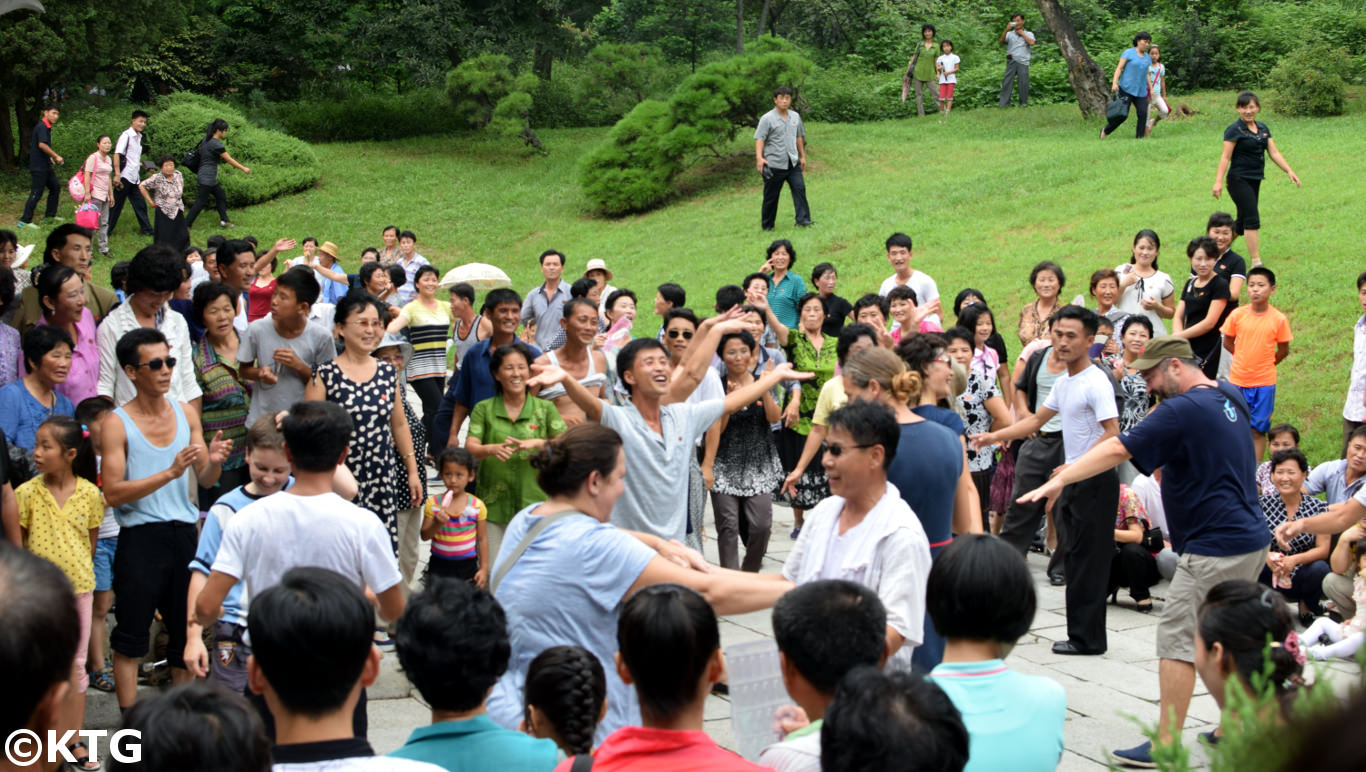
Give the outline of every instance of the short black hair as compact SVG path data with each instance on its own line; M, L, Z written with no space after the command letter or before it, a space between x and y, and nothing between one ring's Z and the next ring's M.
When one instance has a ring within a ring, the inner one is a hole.
M195 322L202 327L204 326L203 314L206 308L221 297L227 297L235 309L238 295L235 290L220 282L214 281L206 281L196 286L192 294L192 317Z
M0 701L0 733L6 736L29 725L32 715L51 687L70 678L80 635L80 623L72 587L63 572L55 564L0 539L0 671L6 674L6 697Z
M783 595L774 606L772 616L774 637L780 652L815 689L825 695L832 695L841 679L851 670L861 665L878 666L886 643L886 609L874 591L857 583L841 580L818 580L797 587Z
M1266 435L1269 440L1280 434L1290 434L1295 445L1299 446L1301 439L1300 432L1294 425L1287 423L1282 423L1271 426ZM1348 437L1355 435L1355 431Z
M1057 277L1059 284L1059 292L1066 284L1065 274L1061 266L1054 261L1044 260L1036 264L1030 272L1029 281L1030 288L1034 286L1039 274L1045 271L1051 272Z
M473 286L467 282L458 282L449 288L449 294L461 298L473 305L475 298L475 291Z
M618 650L624 665L631 675L645 720L654 724L666 723L686 710L698 698L700 682L712 657L720 645L719 627L716 615L709 603L694 590L677 584L663 583L647 586L637 591L622 605L617 628Z
M539 264L543 265L546 259L551 256L558 256L562 267L565 265L566 261L565 255L560 251L553 249L547 249L540 254L539 259Z
M57 262L52 256L52 252L64 249L70 236L74 235L83 236L88 239L92 238L92 230L78 226L73 223L67 223L56 226L46 237L43 263L52 263Z
M248 625L253 657L283 707L291 713L318 719L341 708L359 680L373 646L374 610L359 586L334 571L318 567L298 567L287 571L277 584L252 597ZM290 432L287 418L285 429L287 438Z
M747 275L740 284L741 289L747 291L750 285L756 280L764 282L766 288L771 289L772 285L772 277L768 274L761 272L754 272Z
M489 291L485 296L481 309L481 313L492 312L500 305L507 304L515 304L520 308L522 304L522 299L516 291L509 288L498 288Z
M662 325L664 329L667 329L669 324L675 319L683 319L687 321L696 329L700 326L700 321L694 312L690 309L682 307L675 307L668 310L664 315Z
M405 269L400 265L393 263L384 267L394 288L398 288L403 286L408 283Z
M175 292L183 282L188 268L183 255L172 246L153 244L140 249L128 264L128 279L123 289L130 295L143 290L151 290L155 292Z
M861 337L868 337L876 346L878 339L878 333L870 326L863 323L850 323L843 326L837 339L836 353L838 362L842 365L847 359L850 349Z
M399 240L405 239L409 239L417 243L417 238L414 232L410 230L402 230L398 236Z
M626 297L632 300L633 304L638 305L638 299L635 293L629 289L621 288L623 289L617 289L608 295L605 309L608 313L613 311L616 303L621 298Z
M528 344L515 338L512 342L498 346L491 352L489 368L491 376L493 377L496 393L502 394L502 385L497 379L497 373L505 359L512 355L521 355L529 367L535 361L536 357Z
M387 267L380 263L376 262L368 262L359 267L358 274L362 287L368 284L372 280L374 272L381 271L388 275Z
M913 305L919 305L918 295L913 288L907 285L898 285L894 287L887 293L886 298L890 307L891 300L908 300Z
M1098 328L1098 315L1093 311L1082 306L1070 304L1059 308L1052 314L1050 322L1054 328L1060 320L1075 320L1080 322L1086 335L1094 336Z
M885 240L885 249L889 250L893 247L903 247L909 250L913 250L913 244L912 239L907 233L895 232Z
M1189 258L1193 258L1196 251L1203 251L1207 257L1216 261L1221 253L1216 242L1211 236L1201 235L1191 240L1186 247L1186 253Z
M404 672L433 710L466 713L482 705L488 692L507 669L511 650L504 610L491 594L466 582L444 577L431 577L423 590L411 596L397 623L395 640L399 662Z
M715 310L719 313L724 313L737 306L743 305L745 301L745 295L742 287L732 284L728 284L717 288L715 295Z
M148 118L150 117L148 113L140 109L135 109L132 113L130 120L135 120L139 118Z
M173 772L181 770L222 770L226 772L269 772L271 768L271 745L259 713L239 694L212 683L192 682L138 700L123 716L122 728L140 731L141 757L140 763L125 765L115 760L110 763L111 770L136 768L141 772Z
M1235 219L1230 213L1218 211L1211 214L1207 221L1206 231L1221 227L1227 227L1231 229L1235 227Z
M778 239L771 242L766 249L766 258L771 257L779 248L783 248L788 253L789 259L789 271L793 265L795 265L797 254L793 245L788 239Z
M782 95L786 95L790 96L794 94L791 88L786 86L781 86L774 89L773 96L776 97Z
M477 467L477 461L467 449L459 446L448 446L442 450L437 459L435 464L438 474L443 470L446 464L454 464L464 467L472 476L475 472Z
M61 344L65 344L69 351L74 351L74 344L69 334L64 328L52 325L43 324L34 326L24 333L21 342L21 348L25 364L29 372L35 371L43 357Z
M1013 644L1028 631L1034 619L1037 603L1035 588L1025 561L1015 549L997 537L987 534L964 534L958 536L934 561L927 581L926 600L927 612L937 631L946 638Z
M1249 281L1253 276L1263 276L1268 282L1270 286L1276 287L1276 278L1275 273L1264 265L1259 265L1249 269L1248 274Z
M686 305L686 292L682 286L673 282L667 282L657 286L657 291L662 298L676 308L683 307Z
M388 318L384 307L384 303L371 293L362 289L355 289L348 292L336 305L333 318L336 325L345 324L351 316L362 312L367 308L374 308L382 323Z
M811 277L813 284L817 282L825 273L833 272L837 274L837 270L833 264L829 262L822 262L815 265L812 270Z
M139 348L145 345L169 345L167 338L159 329L139 327L124 334L116 344L116 359L120 368L139 365L140 359Z
M617 356L617 370L621 385L627 390L628 395L634 392L632 385L625 380L624 374L632 369L636 358L645 350L656 349L668 353L663 344L655 338L636 338L627 343L620 351Z
M858 313L865 308L874 307L878 309L885 320L889 313L889 303L886 298L876 293L867 293L860 297L854 304L853 314L855 319L857 319Z
M244 253L251 253L254 262L256 255L255 249L250 242L242 239L232 239L224 242L217 251L219 255L227 254L230 258L229 262L235 262L240 255ZM220 259L220 269L223 263Z
M900 428L891 409L879 403L862 400L854 400L831 413L828 418L828 427L831 431L837 427L847 430L856 444L865 446L880 445L884 450L883 470L887 470L896 454L900 435Z
M1139 31L1134 37L1131 45L1136 46L1139 41L1144 40L1151 42L1152 38L1149 32L1143 31Z
M38 295L42 312L46 315L48 311L45 305L40 302L44 299L51 299L56 304L61 294L62 285L74 277L79 277L78 273L71 267L61 264L52 264L43 267L38 273L35 285ZM84 288L82 283L82 293Z
M573 295L573 291L571 288L571 299L565 302L563 308L562 318L566 320L570 319L573 315L577 307L586 307L597 319L598 309L598 305L594 303L586 297L581 295L577 296ZM583 278L575 282L575 286L581 281L585 281ZM591 285L591 280L585 280L590 282Z
M1148 332L1150 338L1155 335L1154 327L1150 319L1144 314L1131 314L1123 319L1120 326L1120 331L1121 339L1131 326L1137 325L1145 328Z
M926 24L922 25L921 32L922 36L925 31L927 30L933 33L937 32L936 28L931 24Z
M277 280L277 288L287 288L293 292L297 302L311 306L317 301L320 293L320 286L312 268L300 265L285 271Z
M593 288L597 286L597 282L590 278L586 277L581 277L570 284L570 295L571 299L579 299L586 298L588 294Z
M1269 470L1273 471L1281 464L1287 461L1294 461L1303 473L1308 473L1309 469L1309 463L1304 453L1297 447L1279 450L1271 454Z
M851 672L840 684L825 714L820 740L822 768L844 772L881 772L892 769L914 772L938 772L962 770L968 761L969 735L958 709L938 685L918 674L895 671L885 673L873 667L863 667Z
M333 470L339 462L342 454L349 445L354 429L354 422L346 409L335 403L327 401L302 401L292 406L282 421L281 427L293 465L302 471L321 472Z
M429 274L436 276L440 279L440 273L436 267L429 264L425 264L418 267L414 275L414 285L426 275Z

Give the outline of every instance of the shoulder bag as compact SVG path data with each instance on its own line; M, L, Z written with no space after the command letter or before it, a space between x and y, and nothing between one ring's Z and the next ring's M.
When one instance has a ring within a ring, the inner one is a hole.
M566 510L543 516L530 528L523 538L512 551L505 562L498 569L489 583L489 594L496 594L497 589L511 569L539 535L551 524L570 515L584 514L576 510Z

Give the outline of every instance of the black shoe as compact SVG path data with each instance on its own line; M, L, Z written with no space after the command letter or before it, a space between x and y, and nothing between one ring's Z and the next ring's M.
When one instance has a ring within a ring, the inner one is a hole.
M1144 602L1136 601L1135 610L1140 613L1149 613L1153 612L1154 608L1152 601L1150 600Z
M795 223L797 227L809 227L817 224L813 221L807 221L805 222L799 222Z
M1062 586L1066 584L1065 576L1061 573L1050 573L1049 576L1050 584L1053 586Z
M1055 642L1052 646L1053 653L1061 655L1079 655L1092 656L1104 654L1105 649L1087 649L1069 640Z
M151 237L155 236L155 231L144 231L146 230L140 232L140 235L147 237Z

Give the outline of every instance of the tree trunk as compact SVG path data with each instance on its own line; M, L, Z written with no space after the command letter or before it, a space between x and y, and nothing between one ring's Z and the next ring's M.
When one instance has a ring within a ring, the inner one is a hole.
M736 4L737 8L737 55L744 55L744 5L743 0L737 0Z
M36 124L41 114L41 97L33 100L33 104L30 108L22 90L14 100L14 108L19 135L19 140L17 144L19 161L22 166L27 166L33 128Z
M769 29L770 19L771 0L764 0L761 10L757 35L761 37Z
M10 119L11 109L11 103L8 94L0 93L0 169L7 170L17 168L18 158L15 139Z
M1071 21L1057 0L1036 0L1037 5L1067 64L1069 81L1073 87L1079 108L1085 117L1104 116L1109 94L1104 73L1088 54Z
M551 77L551 73L554 55L550 48L543 43L537 43L535 49L533 60L533 73L543 80L549 81Z

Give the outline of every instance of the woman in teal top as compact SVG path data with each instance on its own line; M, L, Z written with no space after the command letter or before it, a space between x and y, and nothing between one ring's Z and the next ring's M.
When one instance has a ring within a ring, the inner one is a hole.
M1017 772L1056 770L1062 756L1066 697L1063 687L1052 679L1015 672L1006 665L1004 657L1031 625L1037 604L1033 580L1022 556L999 538L986 534L959 535L934 561L926 587L927 610L936 630L947 639L942 662L931 671L930 678L946 692L959 711L970 736L969 760L964 772L983 772L1007 769Z
M1142 139L1146 136L1149 104L1148 70L1152 63L1147 51L1151 43L1151 36L1146 32L1140 32L1133 38L1133 46L1123 52L1113 75L1111 91L1126 102L1124 114L1110 118L1099 136L1103 139L1127 119L1130 105L1136 108L1136 139Z
M530 457L550 440L565 431L566 425L552 402L528 395L525 384L531 377L530 364L535 358L527 344L517 341L497 347L492 353L490 367L498 394L476 404L471 412L466 448L479 462L476 480L476 493L487 505L487 521L492 531L495 526L501 543L501 531L517 512L536 502L543 501L546 496L536 482L536 473L530 465Z
M772 275L767 297L769 306L779 321L788 328L798 327L798 302L806 293L805 284L801 277L791 271L795 261L795 250L791 242L785 239L780 239L771 243L767 249L766 260L760 270L764 273Z

